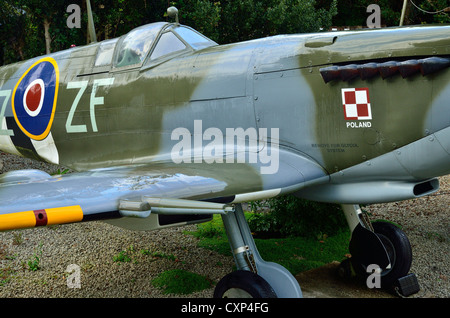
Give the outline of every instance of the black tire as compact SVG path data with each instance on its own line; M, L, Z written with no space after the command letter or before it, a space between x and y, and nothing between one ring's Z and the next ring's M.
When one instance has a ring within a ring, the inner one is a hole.
M214 292L214 298L277 298L277 295L267 281L260 276L252 272L248 271L239 270L226 275L222 278L217 285Z
M412 251L410 243L405 233L399 228L391 223L380 221L372 223L374 232L379 238L383 244L389 256L391 268L385 269L380 273L381 287L384 288L390 289L396 281L399 278L407 275L410 269L412 261ZM370 274L366 272L366 269L369 264L362 264L357 261L358 258L351 258L352 265L358 275L366 279Z
M407 275L411 267L412 261L412 249L409 240L404 232L396 226L390 223L381 221L372 223L374 231L383 243L390 258L391 262L392 268L388 270L384 270L381 274L381 284L385 287L391 287L392 285L397 279Z

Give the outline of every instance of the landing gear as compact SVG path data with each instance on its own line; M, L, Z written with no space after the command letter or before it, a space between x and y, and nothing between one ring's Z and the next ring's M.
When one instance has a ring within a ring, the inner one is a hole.
M357 274L365 277L369 275L368 267L372 264L378 265L381 270L380 274L381 284L382 287L389 287L399 278L408 274L412 261L412 255L410 243L404 232L394 225L386 222L375 222L371 224L376 238L371 238L377 242L359 242L363 244L355 244L354 241L361 239L361 235L356 234L352 236L352 240L350 246L350 253L352 254L351 263ZM369 246L374 246L379 245L379 250L367 248ZM366 245L365 249L360 245ZM356 229L356 232L361 229ZM365 250L360 250L362 248Z
M302 293L299 284L293 275L285 268L278 264L264 261L259 254L244 215L241 205L237 204L234 212L230 212L222 215L223 222L226 230L237 268L236 271L225 276L217 285L214 293L214 297L225 297L229 298L236 297L269 298L295 298L302 297Z
M277 298L276 294L270 285L260 276L250 271L239 270L226 275L219 283L214 292L214 298Z
M369 222L367 218L363 214L357 205L344 205L343 209L352 232L352 237L350 243L349 249L352 256L350 260L352 267L358 276L366 278L372 275L372 268L376 269L380 279L381 288L393 290L401 283L403 278L408 277L409 282L412 274L408 275L412 261L412 252L410 243L405 233L399 227L387 222ZM418 289L418 284L411 289Z
M412 263L412 252L409 240L404 232L393 224L385 222L376 222L372 224L374 231L383 243L390 258L392 264L392 268L381 273L381 278L382 284L391 285L399 278L408 274Z

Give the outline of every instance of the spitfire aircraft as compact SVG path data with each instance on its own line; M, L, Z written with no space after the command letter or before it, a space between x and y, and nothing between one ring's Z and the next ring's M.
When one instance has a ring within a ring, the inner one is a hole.
M10 171L0 176L0 230L7 230L97 220L134 230L150 230L208 221L213 214L221 214L237 268L218 283L214 297L302 297L301 288L292 274L279 264L264 261L259 254L243 214L241 203L290 193L311 200L341 204L352 233L350 248L352 266L363 276L371 263L379 266L383 286L390 286L409 274L412 257L409 241L401 230L384 222L370 223L359 205L413 199L439 190L439 177L450 173L450 26L409 27L277 36L221 46L177 20L140 26L119 38L97 42L6 66L0 67L0 150L68 167L76 171L59 177L35 170ZM175 17L177 10L171 7L168 12Z

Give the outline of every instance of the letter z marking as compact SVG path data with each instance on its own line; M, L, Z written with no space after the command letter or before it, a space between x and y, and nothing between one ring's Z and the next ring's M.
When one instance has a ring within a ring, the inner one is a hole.
M77 107L81 98L87 87L88 83L88 81L81 81L77 82L69 82L67 86L67 89L72 89L76 88L80 89L71 107L66 123L66 129L67 133L83 133L87 132L87 128L86 125L72 125L73 118Z

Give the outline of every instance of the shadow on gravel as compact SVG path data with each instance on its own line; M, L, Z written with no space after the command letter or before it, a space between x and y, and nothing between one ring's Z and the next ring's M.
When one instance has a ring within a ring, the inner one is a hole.
M395 295L379 289L370 289L360 280L349 278L343 278L338 275L338 270L339 262L334 262L318 268L301 273L295 276L301 287L304 298L399 298Z

